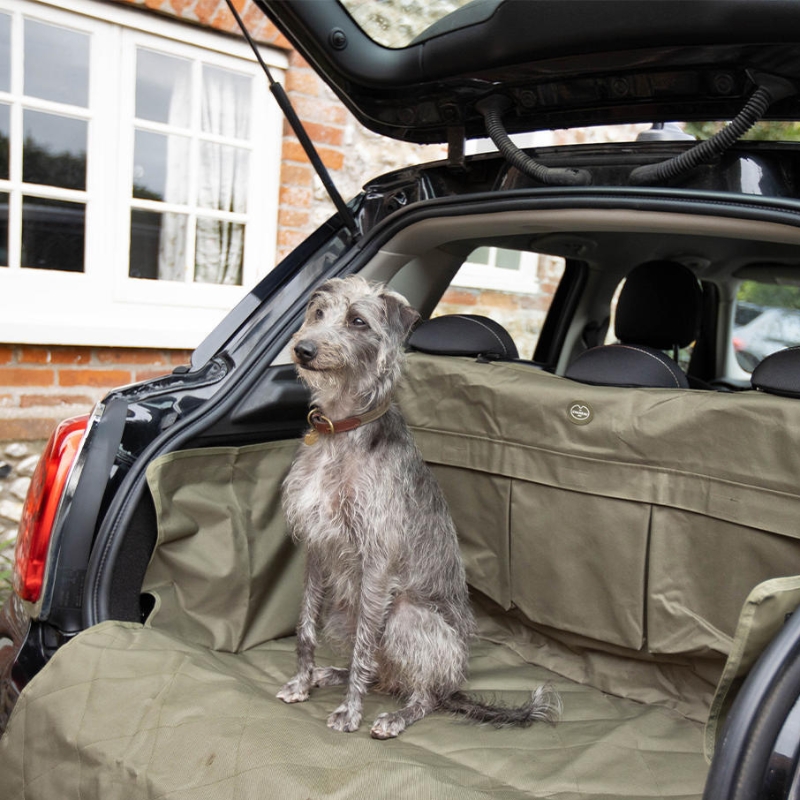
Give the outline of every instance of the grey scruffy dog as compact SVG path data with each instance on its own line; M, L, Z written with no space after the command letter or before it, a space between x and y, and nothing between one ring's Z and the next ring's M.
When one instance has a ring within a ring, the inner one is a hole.
M541 686L522 707L507 708L480 701L458 690L466 678L470 638L475 628L454 526L439 487L415 445L399 409L392 402L392 393L401 371L404 341L419 316L399 294L355 276L327 281L312 295L302 327L292 340L292 355L302 379L311 389L314 408L308 417L311 427L284 483L284 504L292 535L307 548L305 585L297 634L298 673L277 694L287 704L306 700L313 687L347 684L344 702L328 717L328 726L339 731L355 731L361 723L363 697L370 688L396 695L407 704L398 711L380 714L370 730L373 738L394 738L409 725L440 708L499 726L528 725L537 720L554 721L560 712L559 696ZM330 643L352 653L349 669L315 666L314 656L319 625Z

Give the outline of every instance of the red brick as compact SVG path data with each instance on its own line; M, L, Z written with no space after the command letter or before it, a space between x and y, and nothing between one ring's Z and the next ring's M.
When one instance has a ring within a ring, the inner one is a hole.
M289 55L289 61L290 69L294 68L311 69L310 65L303 57L300 53L295 50L292 50Z
M0 364L11 364L14 360L14 348L10 346L4 345L0 345Z
M87 364L91 362L92 356L91 348L72 346L41 346L30 345L20 347L18 359L19 363L28 364Z
M220 31L236 34L240 34L240 30L238 25L227 7L223 4L212 17L206 22L207 26ZM260 40L249 24L248 29L253 39Z
M304 126L311 140L316 144L325 144L337 146L341 146L343 142L343 129L339 127L304 121Z
M225 11L232 20L232 15L224 2L221 9L219 0L197 0L193 9L194 14L202 24L209 25L212 19L220 12ZM179 13L183 12L188 4L181 0L171 0L173 6ZM236 11L242 11L238 7ZM184 7L179 10L180 5Z
M311 187L313 183L313 170L310 166L287 163L282 165L281 172L281 184L287 186Z
M340 151L335 150L328 148L318 148L319 155L324 164L328 169L335 170L340 170L344 165L344 154Z
M32 346L25 345L18 348L18 363L29 364L46 364L50 363L50 349L45 346Z
M263 12L251 2L248 2L240 13L244 23L253 36L255 33L255 28L260 27L265 19L265 16Z
M0 386L53 386L55 378L55 372L51 369L16 367L9 367L5 368L0 368Z
M319 123L323 125L344 126L348 120L347 112L343 106L335 101L301 95L293 95L292 102L298 115L302 119L305 126L314 123ZM313 135L311 139L317 140Z
M112 388L132 382L130 370L98 369L76 369L74 370L60 370L58 376L58 385L67 387L76 386L81 386L103 388Z
M271 44L275 47L286 50L291 50L292 47L290 43L272 24L265 20L265 24L259 36L261 41Z
M458 305L476 305L478 300L478 292L466 289L451 288L446 291L440 302L443 303Z
M0 441L37 440L48 439L61 419L53 417L36 418L0 419Z
M291 228L303 228L310 223L310 214L306 211L291 209L281 209L279 213L278 222L279 226Z
M190 364L192 350L175 350L169 352L169 360L171 364L176 365Z
M315 73L311 70L293 68L287 71L285 86L286 90L292 97L295 93L316 96L319 90L319 80Z
M294 186L284 186L280 188L279 201L280 206L285 206L299 208L310 208L313 198L313 194L310 188L302 188Z
M308 164L309 160L301 144L296 140L291 138L283 140L282 151L282 162L295 161Z
M134 378L135 382L150 380L156 378L164 377L170 373L170 370L158 369L155 368L151 369L136 370Z
M278 246L282 248L288 248L292 249L299 245L306 237L307 234L301 231L296 231L284 229L278 231Z
M137 383L141 381L149 381L155 378L162 378L170 374L171 370L165 369L137 369L133 374L132 382Z
M65 346L61 347L51 347L51 363L61 365L82 365L91 363L93 351L90 347Z
M137 365L144 364L156 366L167 364L167 359L165 353L159 350L143 348L139 349L129 348L101 348L97 350L97 358L99 363L107 365L112 364L116 365L131 364Z
M20 397L20 408L28 408L42 406L86 405L90 407L94 405L94 399L88 395L82 394L25 394Z

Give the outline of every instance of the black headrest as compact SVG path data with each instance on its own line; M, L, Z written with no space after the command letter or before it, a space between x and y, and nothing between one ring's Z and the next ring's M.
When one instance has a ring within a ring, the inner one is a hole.
M589 349L576 358L566 371L565 377L587 384L627 387L675 388L689 388L688 380L675 362L659 350L643 346L619 344L612 344Z
M772 354L762 360L753 371L751 381L753 388L766 392L791 397L800 397L800 347L792 347Z
M702 289L694 274L685 266L677 262L658 260L639 265L629 273L618 300L615 318L615 335L621 343L640 344L662 350L670 349L675 346L686 347L698 337L702 310Z
M419 325L409 338L408 345L411 349L432 354L460 356L481 356L494 359L518 359L518 351L510 335L500 324L489 318L477 315L460 314L436 317L428 320Z

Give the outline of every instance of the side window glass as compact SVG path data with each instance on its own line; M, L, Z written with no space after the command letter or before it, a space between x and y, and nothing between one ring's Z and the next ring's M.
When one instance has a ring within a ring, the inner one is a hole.
M480 247L471 253L454 278L432 316L451 314L473 314L489 317L507 329L516 344L521 358L531 358L548 309L565 267L565 259L531 252L492 247Z
M800 287L747 280L741 283L738 289L732 331L732 343L737 362L742 369L750 373L762 359L779 350L800 344Z

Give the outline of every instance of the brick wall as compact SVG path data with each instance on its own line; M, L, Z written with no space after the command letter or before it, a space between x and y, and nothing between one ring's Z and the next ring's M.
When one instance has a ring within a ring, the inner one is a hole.
M86 413L112 388L169 373L176 365L188 363L190 352L185 350L155 350L140 348L116 348L61 346L0 345L0 442L46 440L57 423L66 417Z

